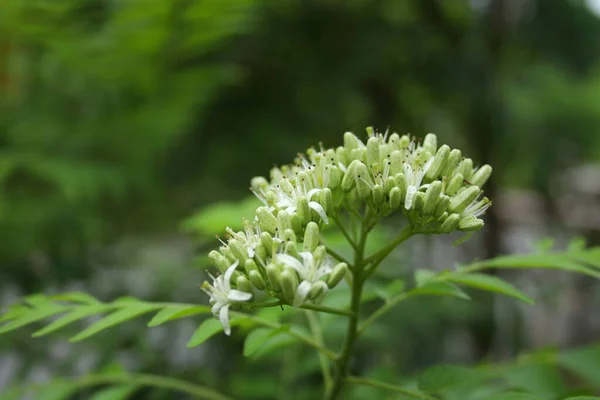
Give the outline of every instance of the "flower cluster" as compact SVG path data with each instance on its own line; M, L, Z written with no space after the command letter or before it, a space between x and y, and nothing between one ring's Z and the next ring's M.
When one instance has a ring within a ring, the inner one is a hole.
M483 195L481 188L491 175L492 169L488 164L475 168L471 159L462 157L462 151L443 145L438 147L435 134L427 134L422 142L407 135L377 133L369 127L366 143L350 132L344 133L344 145L334 149L312 148L297 157L293 164L271 169L270 180L260 177L252 178L251 190L264 204L257 209L253 223L246 221L244 231L236 232L227 228L227 241L223 241L219 251L212 251L209 255L210 261L223 274L202 286L210 297L214 312L229 333L228 311L232 307L251 304L259 293L265 293L269 296L296 307L323 299L329 289L341 281L349 267L344 263L335 263L320 242L319 229L346 210L356 212L365 206L369 217L376 221L400 210L406 217L413 233L434 234L446 234L455 231L472 231L480 229L484 224L480 217L492 203Z

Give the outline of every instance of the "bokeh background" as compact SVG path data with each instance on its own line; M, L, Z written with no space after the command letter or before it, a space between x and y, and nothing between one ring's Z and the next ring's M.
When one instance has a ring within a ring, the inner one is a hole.
M486 216L486 230L457 248L450 243L458 237L418 239L381 269L384 276L403 277L414 267L445 268L463 262L504 253L530 252L554 242L560 249L573 237L584 237L590 245L600 244L600 3L592 0L128 0L3 0L0 6L0 306L7 306L28 293L86 290L106 301L125 294L152 300L207 302L197 286L205 277L205 253L216 244L214 235L253 210L247 187L252 175L266 175L273 165L290 162L296 153L320 142L336 147L347 130L365 136L365 126L421 136L429 132L481 163L493 164L495 174L485 190L495 203ZM374 329L358 347L356 362L365 369L374 368L392 380L438 362L473 362L508 359L526 350L555 346L568 348L600 341L600 286L586 279L559 273L502 273L539 302L536 307L516 305L514 301L479 295L477 305L451 300L430 299L404 304ZM147 331L142 323L129 323L84 343L70 344L61 335L31 341L24 332L0 337L0 391L17 381L42 381L56 376L78 374L120 366L128 370L167 374L211 385L243 398L308 398L319 385L318 362L292 346L277 354L285 361L267 357L253 363L241 356L242 336L217 337L197 349L184 348L199 321L192 318ZM140 399L172 399L172 394L158 391L139 394ZM334 322L328 330L329 340L338 341L344 326Z

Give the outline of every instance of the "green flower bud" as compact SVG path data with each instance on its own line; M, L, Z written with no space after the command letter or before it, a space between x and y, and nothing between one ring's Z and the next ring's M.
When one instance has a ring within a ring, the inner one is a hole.
M481 229L484 225L484 221L473 216L467 216L469 217L462 218L459 223L458 228L458 230L462 231L467 232L475 231Z
M306 171L301 171L297 176L298 181L301 182L302 187L306 188L307 191L312 190L314 187L313 179L311 179L311 178Z
M393 177L392 176L388 176L385 181L384 184L384 192L389 194L391 190L395 187L396 187L396 183Z
M252 293L253 292L253 288L251 283L248 278L242 275L241 275L236 278L236 285L238 289L244 292Z
M228 245L235 257L243 263L248 257L248 255L247 251L243 245L239 243L239 241L235 239L231 239L228 241Z
M351 159L356 160L358 160L362 162L366 162L366 148L365 147L361 148L354 149L350 151L350 155Z
M355 181L357 192L360 198L363 199L367 198L371 193L371 188L373 184L369 173L367 167L364 163L360 162L356 166L354 171Z
M271 251L272 250L273 242L272 236L268 233L266 232L262 232L260 236L261 243L264 247L267 252Z
M327 255L326 248L324 245L319 245L315 250L313 253L314 261L318 263L324 261Z
M312 300L317 300L325 295L329 289L326 283L322 281L317 281L313 283L308 295L308 298Z
M478 186L471 186L461 193L452 198L450 203L449 210L454 213L462 213L477 197L481 191Z
M251 259L249 259L245 261L244 265L245 271L249 274L250 272L255 270L258 271L258 267L255 261Z
M266 284L262 276L258 270L252 270L248 273L248 277L250 281L255 288L259 290L264 290L266 286Z
M219 250L230 262L230 264L238 260L231 250L229 246L228 245L224 245L219 248Z
M299 258L300 256L298 251L296 242L294 241L287 241L285 244L285 252L290 255L294 257Z
M481 166L473 175L470 180L470 183L474 185L479 186L480 188L484 185L491 175L492 171L492 167L490 165L484 164L486 165Z
M411 142L411 139L409 135L402 135L404 136L400 137L399 145L399 149L403 149L408 148Z
M316 222L310 222L306 227L303 244L303 251L313 252L319 244L319 228Z
M337 161L344 165L348 165L351 161L351 160L349 156L349 151L346 147L340 146L336 148L336 157Z
M281 279L281 271L279 267L277 265L270 263L265 268L267 275L268 278L272 288L276 291L280 291L281 289L280 283Z
M297 213L293 213L291 216L292 228L294 232L300 232L302 229L302 222L298 214Z
M217 251L216 250L212 250L209 254L209 259L214 266L222 273L223 273L229 268L231 264L227 259L227 258Z
M382 205L382 204L384 200L384 191L382 187L378 184L373 185L372 194L372 198L375 205Z
M361 161L355 160L350 163L342 179L341 186L343 190L348 191L352 189L355 185L354 173L357 165L361 163L359 162Z
M472 174L473 168L473 163L471 159L469 158L464 158L458 165L455 171L457 173L459 173L463 175L464 179L469 180Z
M401 149L400 148L400 136L396 133L392 133L394 134L390 135L388 142L390 145L392 151Z
M460 215L455 213L454 213L452 214L451 214L445 219L440 228L441 232L447 234L447 233L451 233L453 231L457 228L460 221Z
M390 206L393 211L395 211L400 208L402 200L402 194L401 190L397 187L393 187L389 194L390 200Z
M341 184L342 178L342 173L338 167L334 165L328 165L325 167L327 171L328 169L329 177L329 181L327 184L328 188L334 189L338 188Z
M277 218L271 213L267 207L258 207L256 212L258 220L259 225L262 230L273 234L277 231L278 223Z
M436 207L434 211L434 217L440 217L448 208L450 204L451 200L449 196L445 195L442 194L439 199Z
M320 196L320 203L327 214L331 213L333 209L333 197L332 192L329 188L325 188L321 191Z
M425 137L423 141L423 145L422 145L425 150L430 152L431 154L435 154L437 149L437 138L435 134L431 133L430 133L425 136Z
M403 172L403 164L404 158L402 152L398 150L394 150L390 155L390 171L391 175L395 175L399 173Z
M417 211L418 211L422 210L425 202L425 195L424 193L419 191L415 194L413 202L413 209Z
M293 302L296 292L298 285L298 281L297 276L294 270L290 268L284 268L280 275L280 279L279 284L286 300L290 302Z
M348 270L348 265L342 262L337 264L329 275L326 281L328 287L333 288L343 279Z
M264 195L265 200L268 205L270 206L274 206L277 202L277 195L272 191L267 191Z
M444 222L449 215L449 213L445 211L436 219L436 222L440 223L440 224Z
M432 163L428 169L426 175L426 179L433 181L439 177L446 164L450 151L450 147L446 145L442 145L439 149L435 155Z
M307 223L311 221L311 215L310 211L309 202L307 198L303 196L301 196L297 198L297 205L296 214L297 212L299 218L302 225L306 225Z
M463 185L464 181L464 176L460 173L456 173L450 180L446 186L446 188L445 193L450 196L454 196Z
M423 215L432 215L434 212L439 201L442 188L442 181L433 181L427 189L425 195L423 209Z
M366 130L368 137L370 138L374 136L375 136L375 131L373 127L367 127Z
M364 144L351 132L346 132L344 135L344 147L348 150L352 151L351 150L359 148L364 146Z
M291 196L294 192L294 188L291 182L286 178L283 178L285 179L281 179L278 183L280 191L281 190L286 194Z
M453 149L450 153L447 160L444 168L442 172L442 176L444 176L451 177L455 169L460 161L462 156L462 152L461 151L457 149Z
M374 163L378 163L380 160L380 148L379 139L375 137L370 137L367 142L367 165L370 165Z
M395 182L396 182L396 186L401 190L401 194L403 198L406 194L408 189L408 183L406 178L404 174L403 173L399 173L394 176Z
M282 172L279 168L275 167L270 170L270 176L272 181L274 182L278 182L282 179L283 179L285 175Z
M282 239L286 242L290 242L297 243L296 235L292 229L287 229L283 232Z
M280 210L277 214L277 216L279 232L283 232L287 229L292 229L292 223L290 214L285 210Z
M267 188L269 185L268 181L263 177L262 176L258 176L251 179L251 188L255 191L263 190Z

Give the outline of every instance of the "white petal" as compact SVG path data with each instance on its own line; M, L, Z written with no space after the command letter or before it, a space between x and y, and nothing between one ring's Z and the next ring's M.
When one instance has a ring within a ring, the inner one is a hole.
M250 293L245 292L233 289L229 292L227 296L229 300L237 302L242 302L247 301L251 299L253 295Z
M228 288L229 286L231 277L234 271L239 264L239 260L236 260L226 271L224 275L224 281L227 286Z
M405 202L405 207L408 211L412 207L413 199L417 191L417 188L414 186L409 186L407 190L407 192Z
M277 254L276 259L284 264L293 268L302 276L306 273L306 267L297 259L296 258L286 254Z
M321 266L317 271L316 275L317 275L316 279L318 279L332 272L332 268L330 266L326 265L325 266Z
M298 307L302 305L305 301L312 287L311 283L305 280L301 282L297 289L294 299L293 304L294 307Z
M314 195L322 191L320 190L322 189L314 188L316 189L312 189L309 191L308 192L306 198L307 196L307 199L311 200Z
M229 313L229 305L226 305L220 309L219 315L219 319L224 329L224 331L226 335L230 335L231 333L231 329L230 325L228 311Z
M220 310L223 308L224 304L220 302L218 302L214 304L211 309L212 314L216 317L220 316L219 315Z
M309 202L309 207L314 210L315 210L325 223L326 224L328 224L328 219L324 209L319 203L310 201L312 202Z

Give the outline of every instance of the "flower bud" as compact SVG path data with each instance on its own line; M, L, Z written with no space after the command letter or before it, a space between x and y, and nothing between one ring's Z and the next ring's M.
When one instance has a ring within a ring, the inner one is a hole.
M298 281L297 276L294 270L290 268L284 268L280 275L279 284L284 296L289 302L293 302L296 292L298 285Z
M395 187L396 187L396 183L393 177L394 176L388 176L385 181L384 184L384 192L389 194L391 190Z
M414 196L413 204L412 206L414 210L418 211L422 210L425 202L425 195L423 192L417 191Z
M289 196L290 194L291 196L294 192L294 188L291 182L286 178L279 180L278 186L279 184L279 189Z
M394 176L395 182L396 182L396 186L401 190L401 195L402 197L406 196L408 188L408 183L406 178L404 174L403 173L399 173Z
M272 192L274 191L268 190L264 195L265 200L268 205L270 206L274 206L277 202L278 201L276 193Z
M292 228L294 232L300 232L302 229L302 222L298 214L297 213L293 213L291 216Z
M327 188L325 188L321 191L320 196L320 203L325 211L326 214L330 213L333 209L333 197L331 189Z
M356 188L357 188L357 192L360 198L363 199L367 198L371 193L371 188L373 184L366 165L360 161L356 166L354 171Z
M400 148L400 136L396 133L394 133L389 137L388 142L390 145L391 150L399 150Z
M455 171L457 173L459 173L463 175L464 179L469 180L472 174L473 167L473 163L471 159L469 158L464 158L458 165Z
M336 148L336 157L337 161L343 165L348 165L351 161L349 155L349 151L346 147L342 146L340 146Z
M243 245L236 239L231 239L228 241L228 245L230 248L235 257L243 263L248 257L248 255L247 251Z
M404 149L410 146L411 139L409 135L402 135L404 136L400 137L399 146L400 149Z
M361 161L355 160L350 163L342 179L341 186L343 190L348 191L352 189L355 185L354 172L356 168L357 164L361 163L359 162Z
M423 209L423 215L432 215L439 201L442 187L442 181L433 181L427 189L425 195Z
M280 169L276 167L275 167L270 170L270 176L272 181L274 182L278 182L285 177L284 176L284 175Z
M391 175L395 175L399 173L403 172L403 164L404 158L402 152L398 150L394 150L390 155L390 171Z
M373 127L369 126L370 127L366 127L367 136L370 138L375 136L375 131Z
M227 258L217 251L216 250L212 250L209 254L209 259L214 266L222 273L223 273L230 267L230 263L227 259Z
M390 200L390 206L393 211L395 211L400 208L402 200L402 194L401 190L397 187L393 187L389 194Z
M276 291L280 291L281 289L280 283L281 279L281 273L280 268L276 265L272 263L269 263L265 268L267 275L268 278L272 288Z
M332 189L336 189L337 188L341 185L342 177L342 173L338 167L334 165L328 165L325 167L327 171L328 169L329 177L329 182L327 182L327 186Z
M307 197L301 196L297 198L297 207L296 212L302 225L306 225L307 223L311 221L311 216L309 204Z
M449 210L454 213L462 213L477 197L481 191L478 186L471 186L451 199Z
M268 233L263 231L260 235L261 244L262 244L267 252L269 252L272 250L273 242L272 236Z
M460 215L456 213L452 213L454 214L451 214L446 218L442 224L440 229L442 233L450 233L456 229L457 228L460 221Z
M297 249L297 245L295 241L287 241L285 244L285 252L290 255L294 257L299 258L299 253Z
M467 216L469 217L462 218L460 221L458 226L458 230L467 232L474 231L481 229L484 225L484 221L473 216Z
M325 282L321 281L317 281L313 283L308 295L308 298L312 300L317 300L325 295L329 289L327 284Z
M263 190L267 188L269 185L268 181L263 177L262 176L258 176L251 179L251 188L255 191Z
M380 162L381 158L380 157L380 150L379 139L375 137L370 137L367 142L367 165L371 165L371 164Z
M249 259L245 261L244 266L245 271L246 271L248 275L250 272L255 270L258 271L258 267L254 260L250 259Z
M456 173L449 181L446 187L445 193L450 196L454 196L463 185L464 181L464 176L460 173Z
M310 222L306 227L303 244L303 251L313 252L319 244L319 229L318 225L314 222Z
M301 184L303 188L304 188L308 191L314 189L314 184L313 180L306 171L302 171L297 175L297 179Z
M348 270L348 265L342 262L335 265L332 271L329 275L326 281L328 287L333 288L343 279L345 275Z
M277 214L277 216L279 232L283 232L287 229L292 229L292 225L291 218L290 214L285 210L280 210Z
M470 180L470 183L474 185L479 186L480 188L484 185L491 175L492 171L492 167L490 165L486 164L477 169L477 170L473 175Z
M372 194L373 203L377 206L382 205L384 198L384 191L382 187L378 184L373 185Z
M436 219L436 222L440 224L444 222L449 215L449 213L445 211Z
M266 284L262 276L258 270L252 270L248 273L248 277L250 281L255 288L259 290L264 290L266 286Z
M346 132L344 135L344 147L349 150L351 150L359 148L364 146L364 144L351 132Z
M432 181L438 178L442 172L446 164L450 151L450 147L446 145L442 145L434 156L433 161L427 171L426 175L426 179Z
M365 147L361 148L354 149L350 151L350 155L351 159L356 160L358 160L362 162L366 162L366 148Z
M228 245L224 245L219 248L219 251L232 263L238 260L231 250L229 246Z
M451 177L455 169L460 161L462 156L462 152L461 151L457 149L453 149L449 154L446 164L441 174L444 176Z
M296 236L293 230L291 229L287 229L283 232L282 239L286 242L293 242L294 244L297 243Z
M251 293L253 292L253 288L251 283L248 278L242 275L241 275L236 278L236 285L238 289L244 292Z
M434 217L440 217L448 208L450 204L451 200L449 196L445 195L442 194L439 199L436 207L434 211Z
M327 256L326 248L324 245L320 245L319 244L313 253L314 261L318 263L324 261Z
M425 150L430 152L431 154L435 154L437 149L437 138L435 134L431 133L430 133L425 136L425 137L423 141L423 145L422 145Z
M272 234L275 234L278 224L277 218L271 213L267 207L258 207L256 212L260 228L263 230Z

